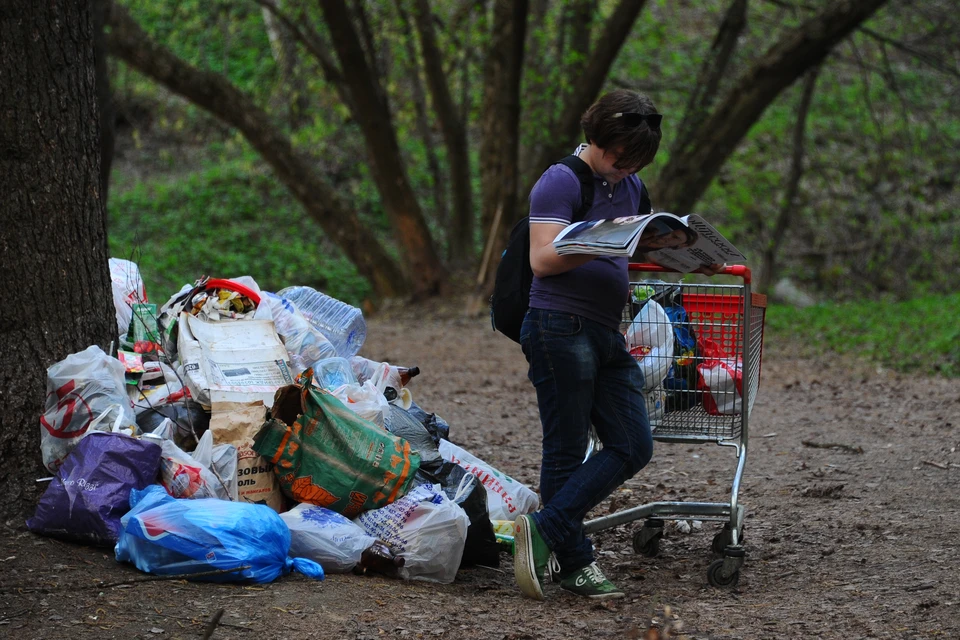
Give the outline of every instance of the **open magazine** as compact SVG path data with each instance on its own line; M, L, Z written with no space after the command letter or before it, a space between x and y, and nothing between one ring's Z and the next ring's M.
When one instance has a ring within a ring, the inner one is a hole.
M553 242L554 247L559 255L576 254L590 254L632 257L636 252L646 253L648 259L664 267L684 273L694 271L704 265L745 262L745 256L699 215L693 214L681 218L671 213L662 212L646 215L637 215L612 219L576 222L563 229Z

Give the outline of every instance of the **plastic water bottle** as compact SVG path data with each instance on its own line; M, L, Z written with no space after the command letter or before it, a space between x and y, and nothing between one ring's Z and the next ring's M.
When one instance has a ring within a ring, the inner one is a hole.
M340 357L349 358L355 355L360 349L366 337L366 325L362 313L359 309L306 286L292 286L279 291L278 295L293 302L304 317L330 341Z

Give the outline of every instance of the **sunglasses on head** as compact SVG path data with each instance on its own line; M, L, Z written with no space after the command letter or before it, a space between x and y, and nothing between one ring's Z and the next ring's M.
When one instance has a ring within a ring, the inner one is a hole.
M622 118L625 126L631 128L639 127L641 123L646 122L651 129L659 129L662 121L663 115L658 113L643 114L634 112L620 112L613 114L612 118Z

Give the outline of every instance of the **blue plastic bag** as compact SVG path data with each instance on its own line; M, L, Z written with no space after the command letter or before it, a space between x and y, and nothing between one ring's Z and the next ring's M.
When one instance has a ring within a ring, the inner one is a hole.
M131 563L144 572L160 575L190 574L249 567L240 571L200 577L196 579L214 582L245 582L268 583L294 569L314 579L323 580L324 574L320 565L308 559L288 557L291 539L289 529L274 510L267 506L214 499L177 499L170 497L161 485L152 485L141 491L130 491L131 510L121 520L123 529L115 549L117 561Z

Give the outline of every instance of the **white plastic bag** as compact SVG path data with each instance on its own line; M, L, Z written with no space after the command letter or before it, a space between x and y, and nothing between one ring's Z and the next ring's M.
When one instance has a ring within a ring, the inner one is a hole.
M537 509L539 502L537 494L523 484L502 473L475 456L444 439L440 439L439 452L444 460L456 463L477 477L487 492L488 509L491 520L505 520L514 521L518 516L531 513Z
M51 366L47 371L47 396L44 414L40 418L40 434L42 461L49 472L55 473L68 454L88 431L121 431L131 434L139 433L134 412L125 388L124 367L118 360L107 355L95 344Z
M639 356L638 363L644 375L644 391L650 391L661 385L668 372L674 357L674 335L672 323L661 305L652 299L647 301L629 326L626 336L627 348L635 357Z
M348 408L363 418L373 422L383 429L384 425L384 416L389 410L389 404L382 393L378 391L371 381L367 380L362 385L355 383L350 383L342 385L330 392Z
M235 501L238 499L237 473L237 448L231 444L213 444L213 432L208 429L201 437L191 456L199 463L210 471L219 482L214 486L218 497Z
M387 543L395 555L404 559L405 563L399 570L401 578L443 583L453 583L465 548L469 518L461 507L449 499L438 486L421 485L387 506L361 514L356 520L368 534Z
M132 317L132 304L137 303L147 303L147 297L143 281L137 264L124 259L110 258L108 262L112 285L112 290L119 336L126 336Z
M161 443L162 449L160 471L161 483L169 495L175 498L217 498L229 500L229 490L209 469L169 440L165 440Z
M366 533L362 527L340 514L319 506L303 503L280 515L281 519L289 526L291 537L290 555L307 558L320 564L326 573L346 573L359 563L364 550L374 544L375 539Z

